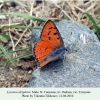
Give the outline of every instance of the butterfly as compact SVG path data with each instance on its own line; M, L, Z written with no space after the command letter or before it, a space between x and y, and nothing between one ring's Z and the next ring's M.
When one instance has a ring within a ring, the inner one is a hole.
M42 30L40 37L41 40L34 45L34 50L33 48L34 55L39 65L39 67L43 67L44 66L50 62L53 61L58 58L62 55L64 54L65 49L63 40L55 24L50 20L48 20L45 24Z

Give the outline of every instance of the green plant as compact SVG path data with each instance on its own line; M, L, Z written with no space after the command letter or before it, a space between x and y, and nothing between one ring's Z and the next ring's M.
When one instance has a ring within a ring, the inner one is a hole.
M92 17L92 15L90 15L90 14L86 12L85 14L88 16L93 25L93 30L98 37L100 41L100 21Z
M9 38L10 39L9 35L4 34L6 33L1 33L0 35L0 39L4 42L8 42Z
M19 60L26 57L32 56L32 52L26 53L19 56L12 58L14 57L11 57L12 54L16 52L16 53L21 51L25 51L24 50L32 48L31 46L27 46L26 48L22 48L14 51L9 51L4 48L4 45L3 47L1 43L0 48L0 57L5 57L6 59L6 61L0 61L0 65L5 64L12 63L15 67L14 61ZM16 13L12 12L3 12L5 13L0 13L0 15L11 15L20 17L25 18L29 20L40 21L45 22L46 20L45 19L34 16L31 16L27 14ZM0 30L4 29L5 28L9 29L10 28L20 28L23 29L21 28L35 29L42 29L39 27L26 26L14 25L8 26L4 26L0 25ZM2 40L4 42L8 42L8 41L10 38L10 36L8 35L5 34L7 33L0 33L0 40Z
M22 48L14 51L9 51L9 52L6 50L5 49L1 44L0 46L0 51L1 49L0 57L4 57L8 59L7 60L2 62L0 62L0 65L4 64L2 65L6 64L11 63L15 66L14 61L19 60L26 57L32 56L32 52L26 53L16 57L12 58L9 56L16 52L23 51L31 48L31 46L27 46L26 48Z

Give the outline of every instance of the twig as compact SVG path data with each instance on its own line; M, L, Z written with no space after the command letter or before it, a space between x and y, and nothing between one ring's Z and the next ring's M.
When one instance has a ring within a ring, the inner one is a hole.
M16 47L24 35L27 30L27 28L26 28L23 33L20 37L16 44L15 43L15 47ZM33 8L32 8L34 4L34 0L33 0L30 11L30 15L32 15L32 12ZM28 25L29 27L32 23L32 20L29 25Z
M54 2L52 1L56 6L62 10L62 11L70 20L75 21L62 9L61 8L61 7Z

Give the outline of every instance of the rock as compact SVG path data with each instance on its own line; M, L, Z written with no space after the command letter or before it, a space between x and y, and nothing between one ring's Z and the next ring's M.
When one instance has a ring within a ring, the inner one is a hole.
M64 41L65 47L68 51L67 50L63 58L61 58L55 61L51 62L45 66L41 68L37 68L33 73L30 79L28 86L29 87L41 88L46 87L100 87L100 48L100 43L97 37L87 26L77 23L67 20L63 20L57 23L56 24L56 25ZM32 46L34 46L34 42L35 43L40 39L39 35L40 36L41 31L39 30L33 30L31 40Z

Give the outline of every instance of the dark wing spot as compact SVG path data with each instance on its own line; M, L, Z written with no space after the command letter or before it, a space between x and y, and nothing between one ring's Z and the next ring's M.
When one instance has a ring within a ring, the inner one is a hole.
M44 37L45 37L45 35L41 35Z
M51 31L50 32L49 30L48 35L50 35Z
M54 28L52 27L48 28L50 29Z
M54 35L57 35L57 33L54 33Z
M44 49L46 50L45 51L49 48L48 47Z
M59 39L58 37L57 40Z
M48 37L49 40L51 40L51 37Z

